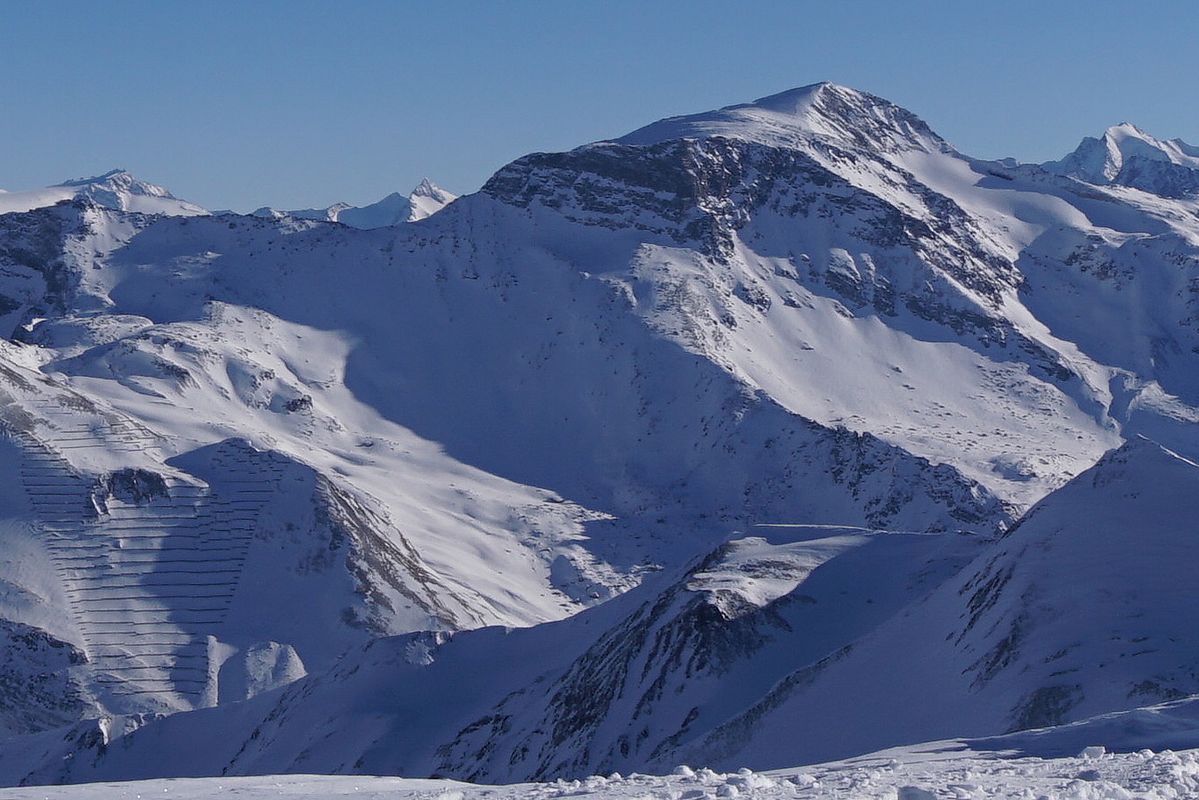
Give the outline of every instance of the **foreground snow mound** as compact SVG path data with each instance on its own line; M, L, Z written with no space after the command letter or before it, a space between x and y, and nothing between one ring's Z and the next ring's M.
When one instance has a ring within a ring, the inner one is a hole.
M743 797L770 800L1014 800L1045 798L1060 800L1178 800L1199 794L1199 751L1145 751L1117 755L1095 747L1069 758L990 758L969 754L910 754L898 751L860 760L764 773L742 770L726 773L680 767L668 776L614 774L551 783L492 786L445 781L380 777L278 776L162 780L0 790L0 800L110 800L122 798L167 797L177 800L202 800L229 795L248 800L274 800L283 797L299 800L331 800L344 797L361 800L552 800L556 798L591 798L595 800L702 800Z
M75 179L41 190L0 192L0 214L29 211L33 209L51 206L66 200L82 199L111 209L146 214L157 214L177 216L192 216L208 214L205 209L175 197L165 188L139 180L126 170L117 169L95 177Z

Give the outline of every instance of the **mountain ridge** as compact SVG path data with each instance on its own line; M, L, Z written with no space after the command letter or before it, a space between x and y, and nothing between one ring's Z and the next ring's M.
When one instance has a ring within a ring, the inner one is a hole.
M421 220L439 211L454 200L456 196L436 185L429 178L422 178L419 184L406 196L395 192L374 203L359 207L340 202L323 209L305 209L289 211L280 211L267 206L252 212L252 216L314 220L342 223L354 228L367 229L384 227Z

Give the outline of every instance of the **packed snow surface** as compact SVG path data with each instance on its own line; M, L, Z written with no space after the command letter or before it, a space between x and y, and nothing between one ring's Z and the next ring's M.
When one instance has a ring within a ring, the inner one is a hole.
M1199 794L1199 750L1108 754L1102 746L1091 746L1072 758L988 757L952 750L939 754L895 752L843 762L761 773L744 770L726 773L680 767L667 776L616 774L542 784L478 785L449 781L360 776L349 777L292 775L231 778L176 779L0 790L0 800L140 800L153 797L171 800L208 800L227 797L245 800L335 800L340 797L367 800L551 800L566 798L605 800L700 800L726 798L759 798L763 800L1067 800L1182 800Z

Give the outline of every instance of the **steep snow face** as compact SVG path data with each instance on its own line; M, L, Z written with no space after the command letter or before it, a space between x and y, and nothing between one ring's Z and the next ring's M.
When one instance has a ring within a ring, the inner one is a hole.
M780 764L788 759L813 760L944 735L980 735L1051 725L1199 693L1199 651L1189 633L1199 621L1192 602L1190 576L1196 568L1193 519L1198 510L1199 466L1141 439L1119 449L1040 503L1011 531L925 601L913 605L835 659L782 681L762 700L712 736L692 757L708 763Z
M40 190L7 192L0 192L0 214L26 211L54 205L65 200L83 199L111 209L144 214L157 214L177 216L192 216L208 214L206 210L194 204L178 199L165 188L139 180L127 171L117 169L96 177L76 179Z
M254 216L269 218L288 218L336 222L360 229L370 229L390 226L423 219L439 211L454 200L456 196L424 178L408 196L394 193L373 204L357 207L344 203L338 203L323 209L308 209L285 211L264 207L253 212Z
M30 349L8 345L0 362L0 421L12 471L0 509L8 565L0 627L12 633L7 662L0 666L5 691L0 724L5 732L26 733L87 716L169 712L243 699L328 666L345 650L377 636L416 630L450 630L493 623L524 624L556 617L612 588L589 574L590 558L573 540L590 514L556 497L477 474L378 419L364 422L343 395L336 421L323 408L327 398L296 392L288 362L303 364L320 346L285 352L304 332L283 337L258 327L254 337L275 344L273 363L218 360L205 335L157 334L152 341L185 351L174 363L151 353L102 347L107 377L119 370L136 401L131 414L110 407L101 381L83 395L29 368ZM191 400L162 417L163 390L174 393L188 387ZM251 422L255 413L284 422L276 437ZM255 436L262 448L226 435L235 428ZM230 313L223 326L233 331L241 320Z
M409 221L414 221L425 218L439 211L457 198L457 196L438 186L427 178L423 178L415 189L409 194L408 199L411 206Z
M623 289L637 311L657 332L708 358L793 411L816 421L872 433L931 460L951 464L1005 499L1025 507L1118 443L1118 422L1107 418L1109 371L1055 338L1021 303L1022 276L1014 260L1029 240L1014 243L1000 226L1003 213L977 214L1009 200L1000 191L969 197L981 175L955 154L923 149L904 138L901 115L887 141L908 142L910 149L894 152L811 133L802 114L787 145L761 144L749 138L674 139L646 145L597 144L564 154L528 156L501 170L482 190L536 218L543 246ZM594 240L634 239L615 257L602 254ZM595 231L573 236L555 231L554 218ZM738 137L760 130L747 122ZM974 203L951 199L948 189ZM675 126L662 135L686 135Z
M1041 166L1052 172L1100 185L1113 184L1135 188L1166 197L1185 197L1199 192L1199 149L1178 139L1159 140L1128 122L1107 129L1101 138L1085 137L1075 151L1058 161L1048 162Z

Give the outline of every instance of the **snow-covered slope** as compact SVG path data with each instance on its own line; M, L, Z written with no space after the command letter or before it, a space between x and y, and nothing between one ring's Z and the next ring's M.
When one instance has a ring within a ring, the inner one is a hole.
M703 763L733 761L759 766L848 755L870 749L948 735L982 735L1049 725L1199 693L1199 649L1189 633L1197 623L1189 576L1196 568L1194 521L1199 510L1199 466L1143 439L1125 445L1035 507L1019 524L955 578L842 653L811 670L795 673L694 752Z
M305 209L282 212L267 206L253 212L254 216L270 218L288 218L336 222L360 229L380 228L423 219L439 211L454 200L456 196L424 178L408 196L394 193L370 205L357 207L344 203L338 203L323 209Z
M98 775L155 775L160 759L157 750L189 736L225 742L173 767L175 774L238 774L279 771L354 771L417 775L441 774L486 781L524 780L663 766L680 749L756 699L793 668L835 652L956 571L981 545L970 537L874 533L858 530L800 530L818 539L795 539L793 529L774 543L755 537L730 543L672 575L659 577L640 588L572 619L524 630L465 632L447 639L397 638L372 643L330 673L299 682L286 693L217 715L177 717L129 736L124 745L96 761L95 772L71 775L71 780L90 780ZM320 747L314 737L337 740L334 748ZM434 715L421 715L421 707L438 709ZM385 685L388 702L378 702Z
M88 699L75 714L181 710L243 696L329 664L342 649L382 633L540 622L559 617L633 584L645 565L672 564L725 536L733 521L778 518L925 529L992 528L1010 518L1001 503L951 467L935 466L871 436L829 429L794 415L645 327L612 287L560 269L508 229L473 240L490 248L450 278L435 265L465 242L456 230L418 259L398 259L408 234L239 217L168 221L79 203L4 217L8 295L17 407L30 416L27 447L52 475L55 495L78 491L81 504L35 509L35 518L58 526L39 534L65 560L49 578L63 586L76 623L62 635L86 657L71 678ZM127 474L158 492L92 513L81 498ZM99 635L99 629L129 631L131 621L163 633L150 660L135 653L128 637ZM204 590L177 586L189 571L216 572L214 542L230 538L220 579ZM512 246L530 254L520 287L478 278L506 269ZM574 336L526 324L575 306ZM513 213L482 196L453 226ZM129 570L129 527L155 550ZM115 605L91 601L100 584L122 590ZM203 564L179 566L177 550L196 550ZM231 517L224 511L231 492L246 506ZM265 681L251 674L262 655L269 655ZM302 597L312 617L298 621L292 609ZM38 372L58 376L44 386Z
M982 545L972 537L827 529L785 529L724 545L677 573L655 577L638 589L573 618L528 629L472 631L445 637L413 636L374 641L328 673L304 679L285 692L215 714L178 716L127 736L119 747L77 759L69 772L45 773L43 779L93 780L115 775L234 774L293 771L442 775L489 781L540 779L668 765L680 750L756 699L790 671L839 650L959 569ZM185 757L166 759L165 754L186 738L221 742Z
M205 209L174 197L166 188L139 180L127 171L117 169L95 177L75 179L43 189L26 191L0 191L0 214L23 212L52 205L67 200L84 199L111 209L146 214L159 214L179 216L191 216L207 214Z
M1144 440L1120 448L1037 506L1018 526L995 542L960 536L796 528L768 529L771 539L747 538L725 545L674 576L660 576L632 592L568 620L516 631L485 630L446 637L413 636L374 641L330 671L245 704L169 718L128 734L118 747L87 751L63 770L53 757L38 766L38 780L97 780L168 775L334 772L446 776L494 783L669 768L674 762L772 769L953 735L983 736L1061 723L1199 693L1199 653L1189 635L1198 621L1189 609L1192 528L1199 467ZM1075 731L1136 731L1139 717L1126 714ZM203 750L177 756L186 741L214 742Z

